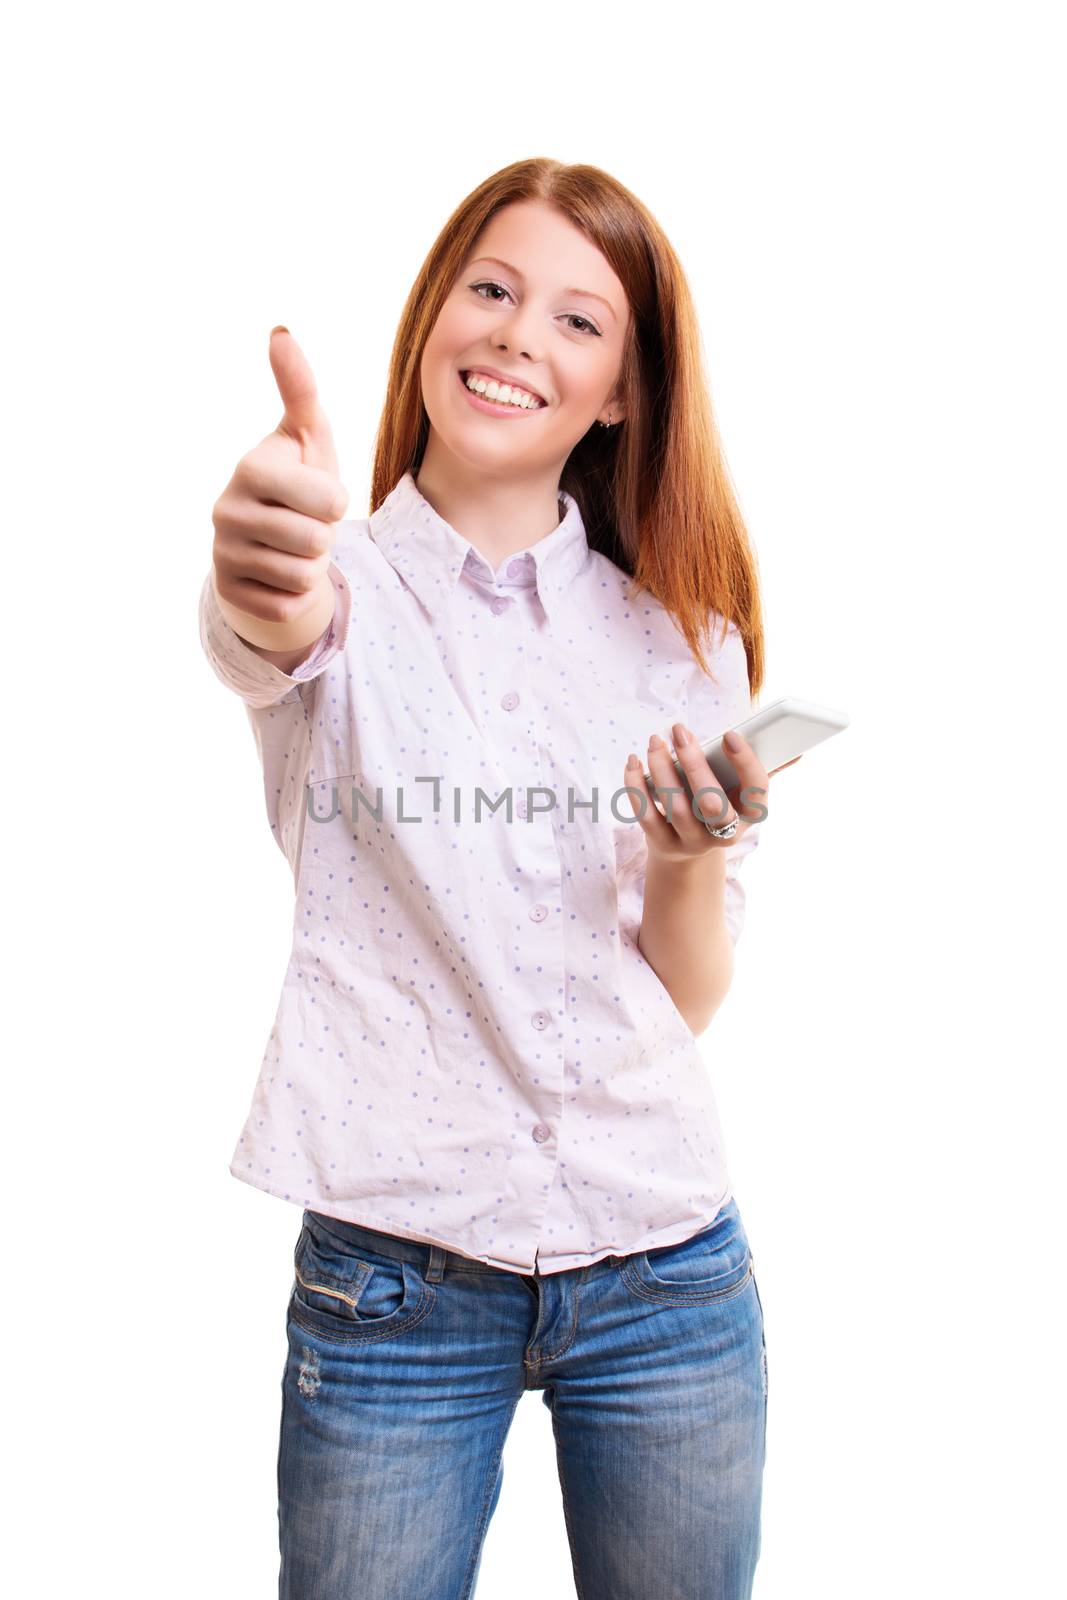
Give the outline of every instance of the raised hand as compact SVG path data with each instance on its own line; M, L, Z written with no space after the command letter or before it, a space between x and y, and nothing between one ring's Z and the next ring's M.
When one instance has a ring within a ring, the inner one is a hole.
M297 342L283 326L272 330L268 353L284 409L278 427L242 458L213 509L215 590L228 621L246 641L271 651L295 652L314 643L333 616L334 594L328 575L330 551L348 504L349 495L341 481L331 427L319 401L313 373Z

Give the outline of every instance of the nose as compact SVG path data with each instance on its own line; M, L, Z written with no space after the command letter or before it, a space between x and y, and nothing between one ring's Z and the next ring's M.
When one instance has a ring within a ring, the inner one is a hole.
M503 350L512 349L533 362L540 358L535 353L537 345L536 322L535 314L531 305L516 306L498 330L499 347Z

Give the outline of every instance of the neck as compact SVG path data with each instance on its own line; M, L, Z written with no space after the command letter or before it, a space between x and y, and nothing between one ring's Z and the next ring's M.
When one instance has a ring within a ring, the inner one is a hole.
M444 465L439 459L424 459L415 478L417 489L440 517L472 544L494 569L511 554L525 549L555 531L568 509L559 490L559 478L556 472L519 478L492 476L472 471L462 463Z

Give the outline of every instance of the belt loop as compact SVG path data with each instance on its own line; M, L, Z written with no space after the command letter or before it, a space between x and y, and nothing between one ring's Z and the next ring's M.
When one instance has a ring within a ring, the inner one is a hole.
M446 1251L438 1245L432 1243L429 1247L429 1262L426 1272L427 1281L440 1282L442 1278L446 1259Z

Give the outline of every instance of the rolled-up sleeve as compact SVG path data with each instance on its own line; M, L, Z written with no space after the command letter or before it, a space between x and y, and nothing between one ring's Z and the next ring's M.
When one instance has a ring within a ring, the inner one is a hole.
M331 561L328 570L335 592L335 608L330 624L310 648L308 656L288 674L266 660L234 631L224 616L214 589L212 569L208 572L200 593L199 626L201 643L208 660L219 679L252 709L262 709L276 704L298 684L317 677L346 647L352 608L351 594L347 578L341 568Z
M717 648L705 651L714 676L710 678L698 671L697 686L690 692L688 724L701 743L737 726L753 713L744 641L735 624L729 621L725 639L718 645L722 622L716 616L713 635ZM743 863L758 845L762 823L747 825L726 851L725 920L732 943L736 945L743 929L746 915L746 894L740 876ZM766 806L767 796L755 796L758 802Z

